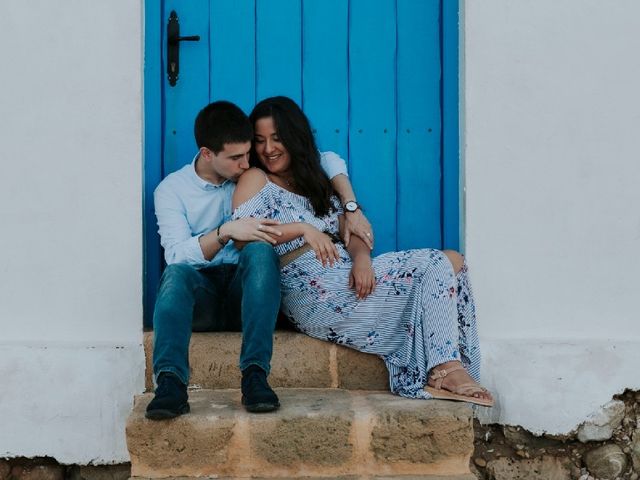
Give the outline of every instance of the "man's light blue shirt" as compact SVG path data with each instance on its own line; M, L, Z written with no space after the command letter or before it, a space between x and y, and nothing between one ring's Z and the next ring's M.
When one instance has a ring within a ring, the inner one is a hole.
M167 264L186 263L198 268L228 263L237 263L239 256L232 240L215 255L211 262L205 259L199 243L199 237L215 229L220 225L230 220L232 212L232 197L236 184L229 179L218 185L210 183L197 175L195 165L198 155L196 155L192 162L166 177L158 186L154 192L155 211L165 258ZM320 154L321 166L330 178L340 174L347 174L346 164L343 159L333 152L324 152Z

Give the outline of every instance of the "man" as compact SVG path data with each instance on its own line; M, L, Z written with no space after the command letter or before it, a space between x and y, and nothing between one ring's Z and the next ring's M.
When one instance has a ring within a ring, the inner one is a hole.
M236 180L249 166L249 154L253 132L248 118L238 107L228 102L220 101L206 106L196 117L194 132L199 151L192 163L166 177L154 192L155 209L167 266L162 277L154 312L154 342L153 365L157 386L154 398L147 407L146 416L153 420L171 418L189 412L187 389L189 377L188 348L192 331L243 331L239 366L242 372L242 403L249 412L269 412L280 407L278 398L267 382L273 345L273 334L280 302L279 261L272 247L275 238L281 234L275 221L249 218L231 221L231 200ZM333 153L322 154L322 163L343 203L349 202L352 209L355 198L347 177L345 162ZM362 237L372 248L371 227L358 208L347 215L347 227L350 232ZM233 245L234 241L250 242L239 252Z

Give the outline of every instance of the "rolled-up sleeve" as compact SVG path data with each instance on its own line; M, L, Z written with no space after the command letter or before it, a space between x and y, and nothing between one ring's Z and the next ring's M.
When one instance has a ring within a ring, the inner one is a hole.
M175 193L163 188L162 183L154 192L155 211L165 258L167 264L186 263L196 267L202 267L208 264L203 255L199 242L200 235L193 235L187 220L186 210L181 200Z
M320 160L321 166L329 178L329 179L333 179L336 175L343 174L348 176L346 162L337 154L328 150L327 152L320 152Z

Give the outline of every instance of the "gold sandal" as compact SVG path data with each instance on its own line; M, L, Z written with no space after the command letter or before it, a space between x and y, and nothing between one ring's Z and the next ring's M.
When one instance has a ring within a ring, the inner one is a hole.
M425 386L424 390L437 399L460 401L467 402L483 406L491 407L495 404L493 399L488 399L473 397L475 393L489 393L489 391L475 382L468 382L457 386L452 390L447 390L442 388L443 379L452 372L465 369L462 365L458 364L450 368L437 370L433 369L431 374L430 379L435 381L435 387Z

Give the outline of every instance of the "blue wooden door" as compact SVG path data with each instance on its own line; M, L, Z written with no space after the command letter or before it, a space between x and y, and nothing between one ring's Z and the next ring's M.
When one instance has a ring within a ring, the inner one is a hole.
M161 267L161 255L153 212L152 191L163 177L191 161L196 149L193 134L193 122L198 110L211 101L224 99L232 101L249 113L257 101L272 95L286 95L298 102L309 116L321 150L334 150L347 160L351 182L376 232L376 253L417 247L458 248L458 175L457 0L150 0L146 1L145 94L145 180L146 269L145 316L150 317ZM166 74L166 23L172 9L178 13L181 35L200 35L200 42L181 42L179 76L176 86L170 86Z

